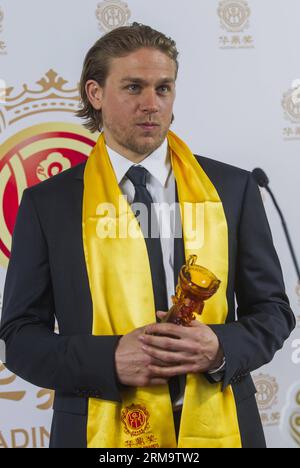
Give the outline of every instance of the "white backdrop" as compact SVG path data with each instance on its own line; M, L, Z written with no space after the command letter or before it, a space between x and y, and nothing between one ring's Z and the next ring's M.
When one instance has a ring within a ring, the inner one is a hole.
M180 52L180 70L177 88L174 129L190 146L194 152L250 170L258 166L265 169L287 219L298 257L300 257L299 239L300 213L298 206L300 198L300 105L292 102L292 84L300 77L299 53L300 45L300 0L222 0L189 0L185 2L177 0L128 0L126 5L122 0L111 1L87 0L83 2L53 0L49 2L32 0L0 0L0 77L11 90L6 102L0 103L0 188L1 203L0 238L7 236L7 224L11 225L14 207L9 202L18 200L9 190L4 175L7 168L8 149L23 139L19 132L28 129L30 134L38 134L37 123L66 122L79 125L80 121L71 114L79 96L76 90L85 53L104 31L127 22L138 21L152 26L175 38ZM297 280L280 222L267 194L264 199L275 242L283 268L288 293L298 321L298 328L283 349L269 366L254 373L258 391L258 401L269 447L300 447L300 351L300 292L297 288ZM0 367L0 447L34 446L47 447L51 416L51 393L33 387ZM0 288L1 306L7 263L7 249L2 248L0 256ZM19 198L24 187L31 184L30 167L26 165L23 182L18 179ZM53 102L52 88L63 102ZM33 108L26 110L27 100ZM16 174L24 174L17 168ZM67 83L59 81L61 76ZM20 98L22 90L26 93Z

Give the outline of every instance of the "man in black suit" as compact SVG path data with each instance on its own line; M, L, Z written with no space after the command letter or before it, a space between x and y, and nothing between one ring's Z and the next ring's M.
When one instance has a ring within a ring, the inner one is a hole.
M226 294L228 309L227 323L204 325L195 320L190 328L170 324L152 323L132 330L127 334L93 335L93 308L82 238L82 215L85 163L26 190L23 195L13 236L12 252L6 279L0 336L7 344L7 368L35 385L56 390L50 447L88 447L87 427L89 399L120 403L127 388L158 387L169 383L173 403L175 428L178 435L182 410L185 376L203 374L213 387L222 383L223 393L232 386L242 448L266 447L255 399L255 388L249 373L271 361L296 324L286 295L280 266L258 188L249 172L200 156L194 157L216 189L222 203L228 227L228 278ZM86 126L92 131L102 130L110 159L120 187L132 202L148 196L151 201L178 200L177 186L168 157L167 135L172 122L178 64L175 42L148 27L135 24L128 28L119 28L100 39L87 55L81 80L82 110L77 114L88 120ZM162 319L170 304L170 291L175 289L180 268L186 262L183 239L175 238L173 244L147 244L152 277L157 318ZM135 171L147 178L147 185L135 182ZM58 322L59 335L54 333L55 316ZM161 299L165 293L169 302Z

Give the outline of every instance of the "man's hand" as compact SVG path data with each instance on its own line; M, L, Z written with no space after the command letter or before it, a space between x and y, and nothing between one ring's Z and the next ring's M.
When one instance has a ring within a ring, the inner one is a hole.
M141 387L167 384L169 378L178 375L183 375L187 373L203 373L220 366L223 359L223 353L216 335L211 329L195 320L190 328L167 323L156 323L137 329L121 338L117 348L115 358L117 375L120 382L125 385L137 387ZM167 313L159 311L157 315L162 319Z
M159 366L165 365L162 362L146 353L142 349L143 344L139 339L145 332L145 327L141 327L126 335L121 338L116 349L115 358L116 370L119 381L124 385L136 387L141 387L167 384L168 380L169 379L157 377L149 368L151 364Z
M142 350L150 357L158 360L161 364L159 365L150 363L148 367L152 376L168 379L177 375L183 375L189 373L203 373L221 366L224 355L218 339L212 329L196 320L194 320L189 328L168 323L161 323L149 325L145 327L145 333L139 336L139 339L143 344ZM157 312L158 317L162 319L166 314L163 312Z

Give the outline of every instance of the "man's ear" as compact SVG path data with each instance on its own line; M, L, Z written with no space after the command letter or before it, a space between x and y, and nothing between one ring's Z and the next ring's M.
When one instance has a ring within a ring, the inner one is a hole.
M85 86L85 90L88 98L90 102L94 109L99 110L101 110L102 107L103 89L96 81L92 80L88 80Z

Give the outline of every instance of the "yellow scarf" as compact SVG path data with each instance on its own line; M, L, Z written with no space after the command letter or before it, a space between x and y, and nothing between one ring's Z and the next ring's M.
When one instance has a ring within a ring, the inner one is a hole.
M135 216L120 189L107 150L102 133L87 162L84 175L83 218L82 222L84 250L93 305L93 335L124 335L139 327L156 322L156 316L150 266L144 237ZM198 257L198 263L212 271L222 282L217 294L207 302L201 320L208 324L224 324L228 311L226 294L228 271L228 228L222 204L215 188L185 143L170 131L168 137L171 162L177 185L183 225L186 258L195 253ZM165 386L130 388L122 392L122 403L97 399L89 399L87 438L89 448L144 448L148 447L173 448L177 447L169 389ZM241 448L241 441L234 398L231 386L222 393L220 384L210 384L201 374L188 374L178 444L181 448ZM201 243L193 242L191 228L184 210L184 202L194 209L198 203L198 210L193 210L194 218L200 223ZM103 203L107 204L104 211Z

